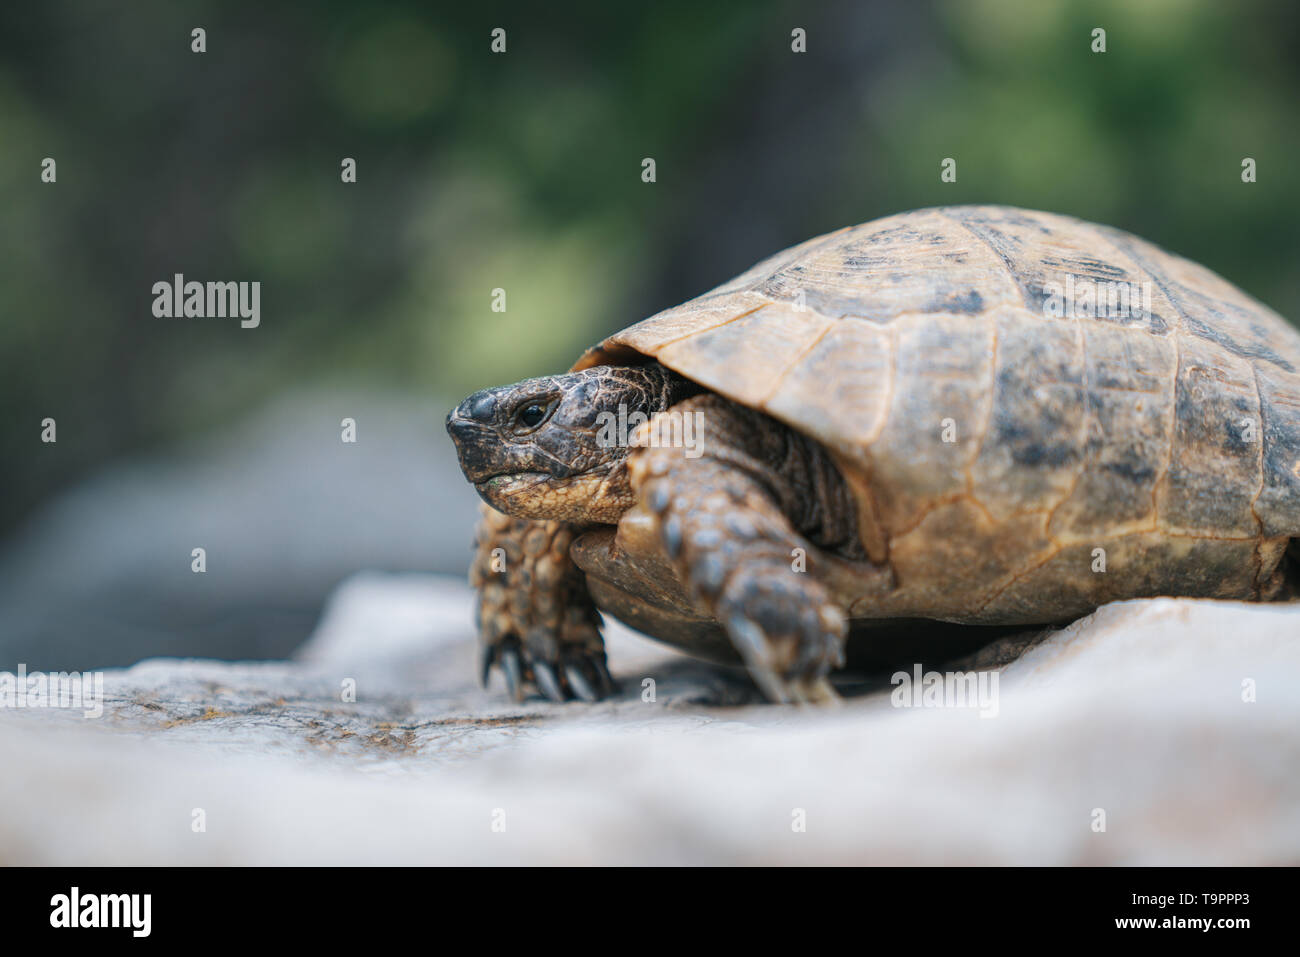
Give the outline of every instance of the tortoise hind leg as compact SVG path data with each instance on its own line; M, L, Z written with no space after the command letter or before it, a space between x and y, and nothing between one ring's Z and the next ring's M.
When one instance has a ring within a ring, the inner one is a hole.
M470 570L470 582L478 591L477 618L480 648L480 680L485 686L493 664L501 666L512 699L522 701L526 682L531 682L551 700L562 701L571 696L594 702L615 689L607 667L599 614L588 594L583 573L573 564L569 551L575 530L563 523L512 518L484 506L476 540L476 551Z
M640 503L654 516L664 549L697 602L721 623L764 695L777 702L825 701L838 698L826 677L831 668L843 666L847 618L823 585L802 569L796 548L808 554L809 544L798 532L777 498L800 490L787 473L790 448L766 461L754 443L742 449L734 436L753 435L753 427L784 428L769 419L711 396L690 400L675 408L687 415L699 410L710 422L700 457L687 457L679 447L637 448L629 458L630 475Z

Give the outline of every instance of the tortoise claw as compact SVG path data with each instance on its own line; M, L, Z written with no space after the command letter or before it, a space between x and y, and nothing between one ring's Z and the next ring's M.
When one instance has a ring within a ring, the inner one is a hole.
M843 703L841 697L827 677L823 676L804 682L805 695L808 703L822 705L839 705Z
M577 696L590 703L599 702L600 696L593 687L576 664L568 664L565 668L564 674L570 688Z
M793 703L801 705L805 705L811 703L806 689L802 682L796 681L791 681L787 686L789 699Z
M788 682L787 686L795 703L800 704L826 706L834 706L842 704L842 699L826 676L818 677L804 677Z
M562 703L566 700L566 696L560 684L554 671L548 663L539 660L532 662L532 668L537 685L546 697L553 701Z
M515 649L510 648L503 651L500 656L501 663L507 686L508 692L512 700L517 703L522 702L523 698L523 684L522 667L518 653Z
M493 664L499 666L504 677L510 699L516 703L523 703L532 684L549 700L563 703L571 697L594 703L615 691L617 687L600 653L598 657L588 652L569 651L564 653L560 661L552 662L534 656L514 638L509 638L501 644L481 646L478 657L479 680L487 688Z
M789 703L786 685L775 671L766 662L768 644L762 630L753 622L737 614L727 622L728 633L745 663L750 674L762 693L774 703Z

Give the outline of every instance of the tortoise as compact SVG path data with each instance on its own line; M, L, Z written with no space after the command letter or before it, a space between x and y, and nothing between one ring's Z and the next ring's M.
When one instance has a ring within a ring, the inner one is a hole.
M1258 601L1294 598L1300 561L1300 332L1212 271L1125 232L1062 215L1000 206L951 206L907 212L822 235L767 258L730 282L614 334L584 354L568 373L476 392L447 416L462 470L486 504L470 574L478 599L482 681L499 664L516 701L530 682L550 699L597 698L613 689L599 631L603 609L644 632L707 658L739 657L766 696L781 703L830 699L829 673L845 663L846 645L920 633L918 620L961 626L1042 626L1068 622L1107 602L1151 596L1187 596Z

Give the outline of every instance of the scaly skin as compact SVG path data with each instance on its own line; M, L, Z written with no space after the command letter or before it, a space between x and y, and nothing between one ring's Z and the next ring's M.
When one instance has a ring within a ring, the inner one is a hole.
M559 702L575 696L592 702L615 689L606 664L600 615L588 595L583 574L573 563L569 552L575 530L565 523L512 518L484 505L476 539L476 548L469 579L478 592L477 621L480 639L480 680L486 686L491 666L501 666L511 698L521 702L527 682L533 684L549 698Z
M817 444L765 416L710 394L679 403L672 411L695 416L703 425L702 455L687 458L679 447L639 448L629 457L629 473L637 497L655 517L664 548L701 608L720 622L766 697L779 702L827 701L836 698L826 677L830 669L843 666L846 616L817 578L793 560L798 548L805 557L816 552L809 543L856 558L862 553L852 529L853 505L838 473Z

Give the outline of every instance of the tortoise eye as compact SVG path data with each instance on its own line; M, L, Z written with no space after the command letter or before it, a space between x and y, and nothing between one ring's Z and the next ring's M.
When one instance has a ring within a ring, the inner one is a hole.
M527 402L516 412L516 420L524 427L530 429L537 427L546 419L549 411L549 406L539 402Z

